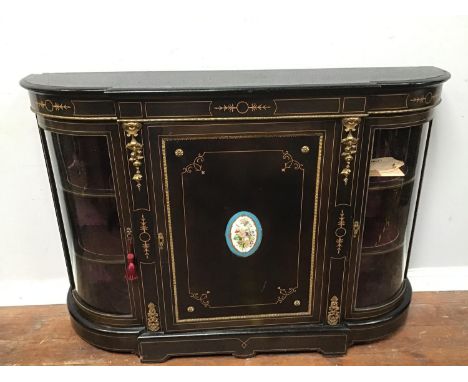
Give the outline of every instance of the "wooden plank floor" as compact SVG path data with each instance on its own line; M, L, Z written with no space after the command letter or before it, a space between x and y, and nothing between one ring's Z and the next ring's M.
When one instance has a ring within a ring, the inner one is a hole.
M316 353L302 353L274 355L259 355L253 358L245 359L223 356L173 358L162 365L468 365L468 292L422 292L414 294L407 322L404 327L392 336L379 342L351 347L346 356L336 357L326 357ZM83 341L76 335L71 327L67 310L65 305L48 305L50 306L0 307L0 365L140 365L139 359L136 355L112 353L97 349Z

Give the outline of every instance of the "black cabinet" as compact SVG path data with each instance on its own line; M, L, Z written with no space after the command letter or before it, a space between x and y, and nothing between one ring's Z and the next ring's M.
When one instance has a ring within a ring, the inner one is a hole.
M37 116L70 279L68 305L75 329L86 341L105 349L138 353L144 361L162 361L173 355L223 353L249 357L257 352L317 350L327 354L343 354L350 344L381 338L397 329L405 320L412 291L406 273L426 152L434 107L440 102L441 84L449 78L448 73L434 67L411 68L213 72L90 73L31 75L20 82L30 91L31 103Z

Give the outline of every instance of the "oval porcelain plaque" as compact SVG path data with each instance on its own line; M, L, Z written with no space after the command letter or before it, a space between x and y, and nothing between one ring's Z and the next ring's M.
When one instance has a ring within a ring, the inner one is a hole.
M248 257L256 252L262 240L262 227L257 217L253 214L247 211L240 211L231 217L227 225L225 235L227 244L232 253L241 257Z

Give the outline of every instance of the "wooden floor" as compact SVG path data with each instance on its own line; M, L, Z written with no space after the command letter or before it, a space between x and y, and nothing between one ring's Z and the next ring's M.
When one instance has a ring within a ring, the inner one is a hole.
M369 344L351 347L345 357L325 357L316 353L303 353L272 355L261 355L248 359L237 359L233 357L220 356L175 358L162 365L468 365L468 292L422 292L414 294L406 325L390 338ZM0 307L0 365L140 365L139 359L136 355L112 353L97 349L83 341L76 335L71 327L67 310L65 305L50 305L52 306Z

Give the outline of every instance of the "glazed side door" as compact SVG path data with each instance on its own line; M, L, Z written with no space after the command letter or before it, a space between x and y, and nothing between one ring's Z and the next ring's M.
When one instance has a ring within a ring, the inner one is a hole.
M322 290L327 213L330 196L330 182L337 164L332 161L336 129L341 127L334 119L321 121L203 124L172 125L162 124L147 126L147 141L150 146L150 171L154 181L154 199L159 236L165 238L161 258L161 291L164 296L166 329L174 331L207 327L246 326L300 322L311 323L320 321L320 294Z

